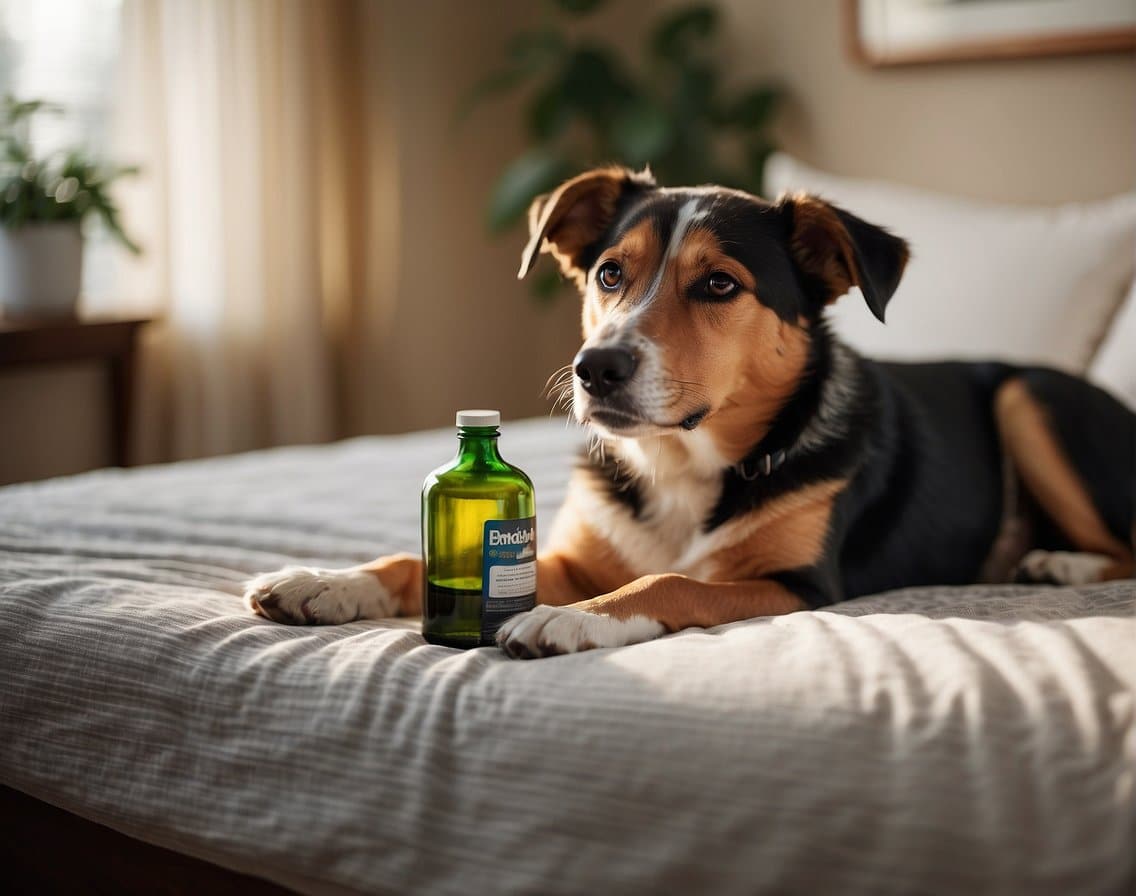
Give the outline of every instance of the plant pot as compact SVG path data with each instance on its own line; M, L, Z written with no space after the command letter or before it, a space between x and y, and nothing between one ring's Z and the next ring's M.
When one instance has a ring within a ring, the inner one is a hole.
M27 224L17 228L0 227L0 311L11 316L59 316L74 315L79 297L82 267L83 243L78 221Z

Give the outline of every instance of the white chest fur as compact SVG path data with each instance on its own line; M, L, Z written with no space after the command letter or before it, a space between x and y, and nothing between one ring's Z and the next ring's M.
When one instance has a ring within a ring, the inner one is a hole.
M706 534L703 527L717 503L721 492L722 471L726 463L705 434L697 432L639 440L624 440L617 448L621 463L640 475L638 489L643 504L637 517L627 506L598 493L589 493L580 504L580 511L586 514L588 525L605 538L636 577L655 573L676 572L702 578L710 577L712 555L738 536L731 524Z

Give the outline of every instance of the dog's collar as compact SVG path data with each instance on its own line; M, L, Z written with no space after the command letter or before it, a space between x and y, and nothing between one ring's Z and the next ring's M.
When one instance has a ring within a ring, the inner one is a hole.
M754 457L747 457L734 466L735 471L743 480L751 481L761 476L767 476L781 467L785 462L787 455L785 450L777 450L777 451Z

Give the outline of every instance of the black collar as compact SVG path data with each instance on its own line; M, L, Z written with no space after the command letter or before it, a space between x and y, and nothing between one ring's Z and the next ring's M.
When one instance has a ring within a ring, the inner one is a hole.
M761 476L768 476L782 466L787 458L786 450L778 450L774 452L745 458L734 466L735 471L744 481L751 481Z

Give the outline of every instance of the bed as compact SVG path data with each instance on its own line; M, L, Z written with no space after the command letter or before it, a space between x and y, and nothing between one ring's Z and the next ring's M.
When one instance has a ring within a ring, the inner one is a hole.
M417 546L417 488L426 471L452 454L453 434L447 430L124 471L109 470L0 491L0 785L155 848L303 893L835 892L872 894L950 892L1123 893L1136 884L1136 582L1065 589L998 587L910 590L861 599L826 610L679 633L651 643L528 662L511 661L490 647L466 652L424 644L414 620L362 621L338 627L284 627L253 616L237 597L244 577L291 562L350 563ZM562 497L580 433L556 419L506 424L501 451L533 476L545 527Z

